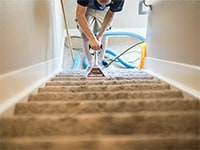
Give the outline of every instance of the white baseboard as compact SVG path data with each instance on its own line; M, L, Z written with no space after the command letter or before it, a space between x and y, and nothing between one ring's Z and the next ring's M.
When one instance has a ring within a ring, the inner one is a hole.
M194 96L198 98L200 98L200 67L198 66L189 65L175 62L162 60L160 59L153 58L147 57L145 61L145 71L146 71L159 78L182 90L189 94Z
M60 56L50 60L25 68L20 69L15 71L0 75L0 92L1 90L0 97L0 116L2 115L15 105L18 102L25 99L31 92L35 91L38 87L42 85L49 79L59 72L63 71L62 65L63 61L64 48L65 37L65 33L62 38L61 45Z
M32 66L25 68L1 75L0 78L0 92L1 90L0 97L0 115L14 105L19 101L25 97L30 93L47 81L49 78L53 76L61 70L56 68L60 68L60 63L58 58Z

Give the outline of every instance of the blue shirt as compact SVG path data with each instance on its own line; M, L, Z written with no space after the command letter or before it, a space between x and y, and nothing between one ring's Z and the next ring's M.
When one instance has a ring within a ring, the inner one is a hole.
M124 4L124 0L112 0L111 3L110 3L104 7L99 4L96 0L77 0L77 3L82 6L87 7L88 7L98 10L105 10L106 7L110 7L108 8L113 12L118 12L122 10Z

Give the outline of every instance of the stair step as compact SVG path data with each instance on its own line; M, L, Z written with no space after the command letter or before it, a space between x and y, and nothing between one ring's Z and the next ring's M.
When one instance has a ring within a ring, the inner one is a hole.
M76 92L93 91L115 91L122 90L127 91L138 90L165 90L170 89L170 85L168 84L124 84L122 85L90 85L72 86L63 86L47 87L39 88L38 92Z
M25 115L23 114L29 115L33 115L34 114L38 115L45 114L64 114L72 113L76 114L89 113L99 113L106 112L110 113L115 112L130 112L151 111L178 111L182 110L186 111L191 110L199 110L200 112L199 104L199 100L195 99L188 99L176 98L170 99L166 98L168 99L149 99L121 100L117 100L119 101L114 100L104 101L100 100L78 101L68 101L62 102L64 101L58 102L60 101L54 102L38 102L40 101L25 103L18 103L15 108L15 114L20 115Z
M137 79L154 79L154 77L150 75L143 75L145 76L137 75L133 75L135 76L127 77L119 77L109 78L103 79L97 78L97 80L122 80L127 79L125 80L130 79L128 80ZM77 81L81 80L85 81L83 80L92 80L94 79L87 78L73 77L61 76L57 76L52 78L51 77L51 81L63 80L72 81L77 80Z
M107 71L105 72L106 74L107 79L119 79L128 78L132 78L140 76L150 76L148 77L152 76L151 77L153 76L143 71L134 70L130 70L130 69L128 70L119 70ZM78 74L80 73L75 73L71 74L62 72L61 74L56 75L56 77L66 77L66 78L74 80L75 79L88 79L85 76L86 72L82 72L79 76Z
M61 100L99 100L124 99L144 98L183 98L183 95L181 91L177 90L152 90L154 91L149 90L147 91L111 91L113 92L107 91L92 91L75 93L73 92L63 92L55 93L57 92L46 93L30 94L28 99L30 100L28 101L42 101Z
M149 84L153 83L157 84L155 83L161 83L161 81L157 79L137 79L127 80L123 79L125 80L78 80L80 81L74 80L70 81L64 80L58 80L50 81L46 83L46 86L60 86L77 85L114 85L131 84L140 84L144 83L148 84L149 82Z
M122 69L124 70L112 70L108 69L106 72L107 78L98 80L90 79L85 77L85 71L76 71L72 70L64 72L49 80L44 87L39 88L37 94L30 94L28 98L28 102L23 102L16 104L14 115L0 118L0 149L5 150L48 150L127 150L195 150L200 149L199 139L200 131L200 125L199 121L200 115L200 103L199 99L192 98L184 98L183 93L179 90L170 89L170 85L143 71Z
M10 137L33 136L37 136L76 135L93 135L97 134L104 135L114 135L147 134L161 134L166 135L174 133L179 134L183 133L188 134L199 135L199 125L200 124L196 123L199 118L200 113L197 111L186 112L182 111L176 112L158 112L154 113L150 112L146 113L147 112L135 113L114 113L110 114L108 113L96 114L74 115L58 115L52 116L47 115L33 116L19 116L3 118L1 120L0 129L0 137Z
M44 137L36 138L32 137L5 139L0 142L0 149L5 150L7 149L12 150L20 150L24 149L29 150L40 150L44 149L53 150L113 150L170 150L196 150L200 149L199 140L199 136L180 134L178 135L159 136L153 135L149 135L151 136L145 135L123 136L78 136L80 137L74 136L68 136Z

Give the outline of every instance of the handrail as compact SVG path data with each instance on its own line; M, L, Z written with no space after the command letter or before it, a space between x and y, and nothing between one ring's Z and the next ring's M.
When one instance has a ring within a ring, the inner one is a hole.
M149 12L145 9L143 10L144 5L145 6L149 8L151 12L152 10L152 5L147 4L146 1L147 0L139 0L139 4L138 13L140 15L145 15Z
M149 7L152 12L152 8L153 9L151 4L147 4L146 1L147 0L143 0L143 4L147 7Z

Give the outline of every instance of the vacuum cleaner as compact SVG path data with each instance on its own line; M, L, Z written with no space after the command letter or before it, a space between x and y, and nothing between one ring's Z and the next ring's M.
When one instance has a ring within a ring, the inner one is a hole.
M87 77L93 79L91 78L96 78L94 79L99 78L105 78L105 75L102 70L98 64L98 55L99 55L101 50L95 50L91 49L90 45L89 47L91 55L93 55L93 62L92 66L87 73ZM102 44L101 47L102 49Z

